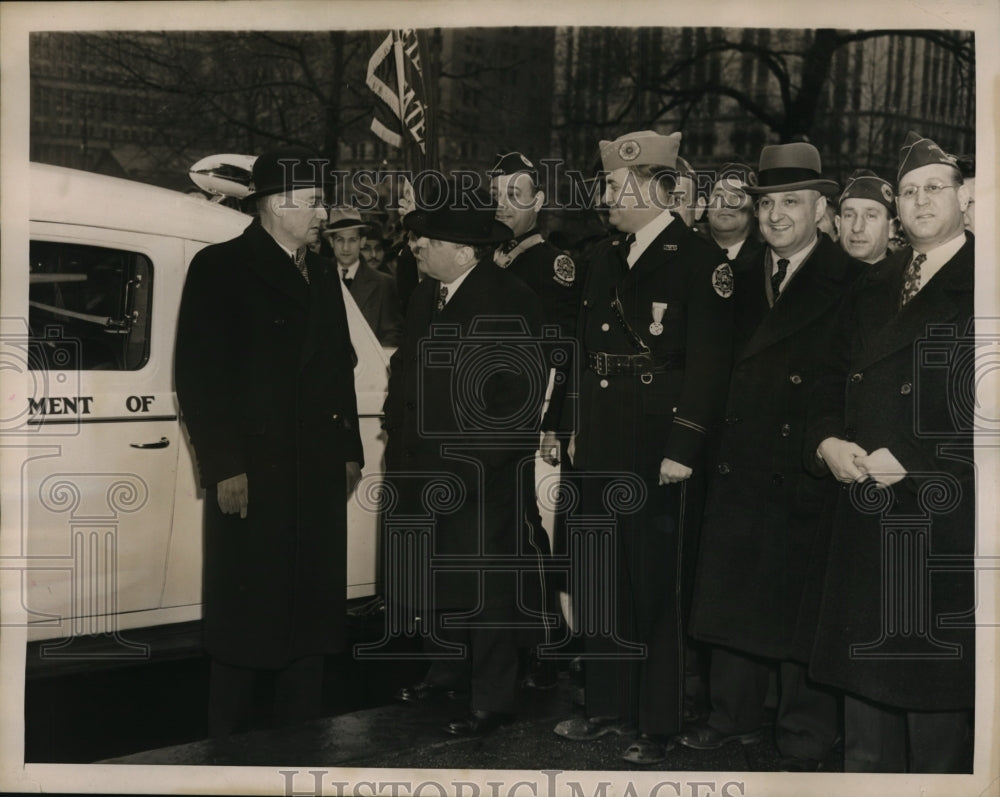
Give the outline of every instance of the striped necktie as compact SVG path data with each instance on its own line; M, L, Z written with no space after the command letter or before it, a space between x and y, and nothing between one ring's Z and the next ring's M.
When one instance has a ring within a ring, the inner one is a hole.
M781 285L785 278L789 264L789 259L782 258L777 260L777 271L770 277L773 296L775 301L779 298Z
M292 261L295 266L308 284L309 280L308 272L306 264L306 255L307 249L304 247L300 247L292 256Z

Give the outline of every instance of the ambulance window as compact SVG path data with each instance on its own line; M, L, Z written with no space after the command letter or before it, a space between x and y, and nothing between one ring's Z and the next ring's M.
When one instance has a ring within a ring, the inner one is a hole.
M139 370L149 359L152 264L143 254L108 248L58 242L32 241L30 245L29 322L31 333L30 361L32 370Z

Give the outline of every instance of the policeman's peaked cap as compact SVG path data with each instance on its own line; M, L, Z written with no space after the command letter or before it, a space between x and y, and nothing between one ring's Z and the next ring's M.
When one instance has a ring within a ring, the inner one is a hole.
M318 187L322 189L324 184L324 170L329 162L307 148L295 146L286 146L271 149L264 152L254 161L248 199L252 199L296 189Z
M663 135L650 130L624 134L612 141L603 140L598 143L603 169L609 171L624 167L641 166L660 166L672 169L677 168L678 153L682 134L679 132Z
M443 190L431 200L416 198L416 207L403 218L404 227L415 234L432 239L474 246L481 245L495 245L511 239L513 235L511 228L495 219L497 207L495 201L481 192L459 187L459 183L453 179L442 186Z
M820 155L816 147L806 142L794 142L790 143L764 146L761 152L756 185L746 185L745 190L748 194L757 195L780 192L813 189L828 195L835 195L840 189L836 181L823 177Z
M909 131L901 149L900 158L900 164L897 176L897 184L906 173L926 165L939 164L947 165L958 169L957 159L952 155L944 152L941 147L931 140L923 137L913 131Z

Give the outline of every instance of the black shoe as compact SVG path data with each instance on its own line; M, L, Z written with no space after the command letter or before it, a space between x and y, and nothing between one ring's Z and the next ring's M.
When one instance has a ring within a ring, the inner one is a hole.
M512 720L512 716L508 714L483 710L472 710L467 716L450 721L444 730L448 733L458 736L471 737L478 737L486 735Z
M807 773L823 771L823 762L817 760L795 756L782 756L778 762L778 771L785 772L803 772Z
M546 690L555 688L558 684L559 673L556 661L551 659L540 659L532 655L529 662L523 685L527 688Z
M717 730L707 723L697 723L682 731L676 738L679 743L689 748L699 750L716 750L727 744L738 741L744 744L751 744L759 740L761 736L761 729L743 733L727 734Z
M675 745L672 740L657 738L643 733L629 745L621 755L622 759L631 763L643 765L649 765L659 763L666 759L668 753L674 749Z
M444 697L451 700L464 699L468 695L461 691L444 686L422 681L415 684L400 688L395 694L395 699L404 702L417 702L436 697Z
M574 741L588 741L599 738L611 732L621 736L631 736L636 734L636 729L634 724L615 717L597 717L591 718L575 717L558 723L553 730L558 735Z

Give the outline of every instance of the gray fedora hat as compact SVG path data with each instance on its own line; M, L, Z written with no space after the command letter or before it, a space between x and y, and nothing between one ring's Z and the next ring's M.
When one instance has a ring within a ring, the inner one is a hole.
M832 195L840 191L837 181L822 177L819 151L812 145L805 142L792 143L766 146L761 151L756 185L746 185L745 189L748 194L759 195L777 192L811 189Z

